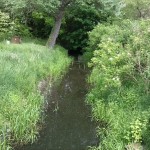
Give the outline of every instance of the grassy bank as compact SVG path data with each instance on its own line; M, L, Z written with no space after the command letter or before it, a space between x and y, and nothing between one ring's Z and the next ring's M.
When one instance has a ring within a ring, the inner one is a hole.
M66 52L60 47L54 48L56 49L50 52L48 49L43 46L32 43L28 43L17 45L13 44L7 45L4 43L0 43L0 104L0 150L7 150L11 149L11 144L15 142L19 143L23 143L32 142L36 139L36 135L38 134L38 128L37 124L41 121L42 116L41 115L41 111L43 111L44 101L43 95L42 97L37 87L39 82L47 77L48 77L54 81L59 79L65 72L69 65L71 61L67 56Z
M92 148L94 150L123 150L127 148L127 150L136 149L141 150L140 146L143 145L146 147L146 150L150 149L150 90L150 40L149 42L150 34L149 29L150 21L148 20L134 21L126 20L119 23L115 23L111 25L103 25L101 24L95 27L95 28L90 34L89 48L92 50L92 46L94 48L91 54L92 58L88 66L92 67L92 72L89 78L89 82L91 83L91 90L87 96L87 100L90 105L91 103L93 114L93 118L99 122L100 122L99 126L97 129L98 135L100 138L100 143L98 147Z

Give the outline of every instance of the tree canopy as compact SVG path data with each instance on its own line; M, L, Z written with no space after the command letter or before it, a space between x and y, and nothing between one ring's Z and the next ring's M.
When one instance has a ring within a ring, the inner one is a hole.
M19 0L21 1L13 0L1 0L0 5L1 10L9 14L11 19L17 24L21 24L20 27L26 29L26 35L30 30L34 36L45 38L49 38L47 42L47 47L54 47L56 40L62 44L68 42L68 48L75 49L81 49L83 48L82 44L86 47L87 40L88 37L87 32L91 31L98 22L111 22L116 19L125 17L128 18L145 18L149 17L149 6L150 2L147 0L142 1L138 0L128 1L130 0L32 0L34 1L26 0Z

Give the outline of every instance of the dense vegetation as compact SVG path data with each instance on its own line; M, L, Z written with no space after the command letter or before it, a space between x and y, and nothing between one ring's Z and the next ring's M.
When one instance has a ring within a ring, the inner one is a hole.
M149 129L150 105L150 43L149 39L150 37L150 33L149 29L150 21L146 20L136 21L125 20L111 25L103 25L99 24L90 34L90 39L89 46L94 48L93 56L89 65L92 69L92 72L89 78L89 82L91 83L93 87L91 91L88 95L88 103L92 104L93 115L96 120L100 122L100 125L98 129L98 134L102 140L98 148L94 149L105 150L123 150L128 144L135 143L141 143L145 145L149 148L150 147L149 142L150 144L149 138L150 134Z
M42 115L44 110L45 102L44 97L40 94L41 86L40 81L44 80L48 77L49 82L48 88L52 83L54 81L62 76L70 63L70 60L62 48L58 47L50 53L48 49L43 46L32 43L27 43L19 45L7 45L4 43L0 43L0 65L1 63L0 70L1 73L0 78L0 116L0 149L3 150L10 149L11 144L18 143L26 143L30 141L35 141L39 129L38 125L42 120Z
M11 21L9 14L5 13L4 13L0 11L0 40L4 40L3 39L8 37L8 35L9 37L12 31L13 23Z
M27 0L22 0L18 2L17 0L12 1L10 0L1 0L0 7L4 13L10 14L10 18L11 18L14 24L14 30L13 35L26 36L33 36L38 38L47 39L52 36L55 36L55 38L58 36L55 30L60 33L58 39L57 37L57 42L67 49L77 51L77 52L82 50L86 47L88 38L87 32L93 30L94 26L98 24L98 22L106 22L108 17L114 16L114 10L110 11L104 9L104 5L102 4L100 0L78 0L72 1L74 0L57 0L54 2L51 0L45 4L44 0L33 1L31 2ZM50 43L55 42L48 39L47 46L49 47ZM61 1L62 1L63 6L61 6Z
M41 122L43 108L44 104L44 100L37 89L38 82L48 77L54 81L59 78L61 73L64 73L70 62L64 50L60 47L53 48L57 38L57 43L68 49L77 53L84 53L84 59L88 64L91 69L91 73L87 81L91 84L91 88L87 97L87 103L91 105L94 119L98 121L99 125L97 131L101 141L98 147L90 148L96 150L123 150L130 146L143 145L149 150L150 144L150 101L149 103L150 95L150 30L150 4L149 0L80 0L50 0L46 2L43 0L32 1L26 0L0 0L0 42L0 55L1 71L0 80L0 149L4 150L10 148L11 143L26 143L30 141L34 141L38 132L37 124ZM42 44L47 45L47 47L31 43L25 44L25 39L21 45L17 45L9 44L9 40L15 35L27 38L42 38Z

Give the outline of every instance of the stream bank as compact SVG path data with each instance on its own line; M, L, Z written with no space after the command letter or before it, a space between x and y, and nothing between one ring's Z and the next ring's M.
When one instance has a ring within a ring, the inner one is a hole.
M15 150L86 150L88 146L95 146L99 143L98 139L96 135L96 123L91 121L91 111L90 107L85 104L85 96L88 92L88 88L86 83L86 79L88 72L88 71L85 67L85 66L79 63L75 62L70 68L68 73L66 75L61 83L57 88L53 89L50 97L49 98L50 103L46 114L45 125L44 129L41 131L40 136L37 142L25 146L17 149Z

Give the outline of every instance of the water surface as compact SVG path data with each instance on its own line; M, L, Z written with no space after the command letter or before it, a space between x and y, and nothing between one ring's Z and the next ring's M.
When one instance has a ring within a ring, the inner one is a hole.
M47 113L46 112L47 115L44 129L41 132L38 141L31 145L28 145L19 149L20 150L86 150L88 146L95 146L99 143L98 142L96 135L96 125L95 123L91 121L91 113L90 109L85 103L85 96L87 92L86 76L88 71L83 66L83 65L76 63L70 67L68 74L64 77L64 78L60 85L55 89L53 89L53 91L49 99L51 101Z

